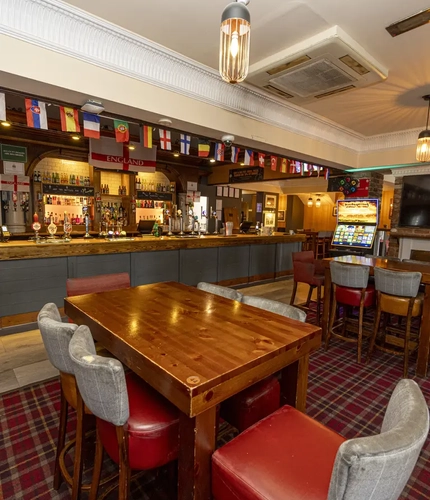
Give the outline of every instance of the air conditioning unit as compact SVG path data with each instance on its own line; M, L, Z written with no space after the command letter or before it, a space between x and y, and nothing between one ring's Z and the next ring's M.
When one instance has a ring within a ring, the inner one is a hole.
M334 26L308 39L252 65L249 70L247 82L296 104L306 104L344 92L368 86L386 80L389 71L368 53L338 26Z

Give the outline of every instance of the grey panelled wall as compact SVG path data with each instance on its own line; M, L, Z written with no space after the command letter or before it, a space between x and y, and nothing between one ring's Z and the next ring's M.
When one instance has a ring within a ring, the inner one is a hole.
M276 272L287 271L293 269L292 257L292 253L295 252L301 251L302 246L302 242L294 242L292 243L281 243L277 244L276 255Z
M68 258L68 268L69 272L68 277L72 278L76 278L107 274L126 272L130 274L130 253L121 253L117 254L95 255L71 257Z
M254 276L268 274L275 274L276 250L276 244L270 244L266 245L251 245L250 250L250 263L249 276Z
M67 257L58 257L60 258L34 259L0 262L0 316L4 316L37 311L48 302L54 302L58 307L63 307L63 299L66 295L66 281L68 274Z
M218 258L218 282L237 278L241 278L249 276L250 252L250 245L243 245L245 246L223 247L219 247Z
M218 252L219 248L202 248L200 249L180 249L179 262L179 282L190 285L197 285L199 281L216 282L218 273Z
M152 283L166 281L179 281L179 250L174 250L170 251L148 252L131 253L131 286L137 286Z

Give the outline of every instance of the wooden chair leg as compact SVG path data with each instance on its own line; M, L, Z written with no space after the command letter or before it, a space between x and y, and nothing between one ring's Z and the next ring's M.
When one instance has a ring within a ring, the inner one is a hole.
M72 500L79 500L81 491L82 474L83 464L83 453L82 453L84 433L84 415L85 417L84 403L78 390L77 395L77 406L76 410L77 414L75 452L72 491Z
M374 329L372 335L370 343L368 350L367 360L366 363L370 362L376 339L379 328L381 317L380 295L380 293L378 290L377 295L377 307L375 317Z
M96 432L96 444L93 473L91 487L90 491L89 500L96 500L98 492L100 481L101 471L102 467L104 450L100 435L98 424L97 423Z
M59 462L60 454L63 449L65 444L66 432L68 416L68 403L65 397L62 387L60 389L60 399L61 403L60 410L60 420L57 441L57 446L55 462L54 471L54 479L53 486L54 490L58 490L62 483L62 476L60 467Z
M306 302L305 301L305 306L308 307L309 307L310 302L311 300L312 294L314 287L315 286L310 285L310 286Z
M317 325L320 326L321 312L321 286L318 286L317 289Z
M290 301L290 305L294 305L295 298L297 290L297 283L295 280L293 284L293 289Z
M118 500L128 500L129 496L130 482L130 472L128 453L128 439L125 431L123 426L117 426L116 431L119 449L119 487Z
M333 293L331 304L331 309L329 319L329 323L327 331L327 335L325 345L325 349L328 350L329 342L332 334L332 330L336 314L337 303L335 289L336 285L332 284L333 288L334 288Z
M412 318L412 311L415 300L415 298L411 298L408 309L408 314L406 320L405 340L404 353L404 359L403 378L408 378L408 371L409 351L409 347L410 333Z
M361 296L359 309L358 328L357 351L357 363L361 363L362 344L363 332L363 321L364 309L365 289L363 289L361 293Z

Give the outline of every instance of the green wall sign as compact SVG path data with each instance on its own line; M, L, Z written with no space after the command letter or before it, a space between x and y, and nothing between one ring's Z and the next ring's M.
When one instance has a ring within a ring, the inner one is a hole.
M19 146L4 144L0 144L0 152L1 160L6 161L10 161L18 163L27 163L27 148Z

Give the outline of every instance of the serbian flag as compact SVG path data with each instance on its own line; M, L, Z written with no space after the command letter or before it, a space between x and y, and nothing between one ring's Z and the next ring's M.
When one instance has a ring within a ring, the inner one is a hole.
M98 140L90 139L90 143L89 164L97 168L141 172L155 172L157 147L146 148L140 143L129 143L135 149L129 149L129 144L116 142L113 138L102 137Z
M328 180L329 178L329 174L330 176L329 171L329 170L327 167L325 170L325 180Z
M221 143L217 143L216 145L215 152L215 160L220 161L224 161L224 157L225 145Z
M277 169L277 162L278 158L275 156L271 156L271 170L276 171Z
M164 150L171 150L171 135L170 131L163 129L159 129L160 147Z
M146 125L142 127L142 131L143 139L142 141L145 148L152 148L153 144L152 137L152 127L150 126L146 126Z
M73 108L69 107L60 106L61 130L65 132L80 132L79 118L78 114L78 110Z
M264 167L265 165L265 154L259 152L258 155L258 162L260 167Z
M128 143L130 139L129 126L128 122L121 120L114 120L115 135L116 141L116 142L123 143Z
M231 149L231 162L236 163L238 162L238 158L240 150L240 148L235 146L232 146Z
M184 154L189 155L190 153L191 137L190 135L180 134L180 141L181 153Z
M33 99L25 99L27 123L29 127L40 129L48 129L47 117L46 110L46 103Z
M97 115L85 112L83 112L83 118L84 136L89 138L98 139L100 138L100 117Z
M5 95L4 93L0 93L0 121L6 121L6 106Z
M245 156L244 161L245 165L254 166L254 155L253 151L249 149L245 149Z
M287 171L287 160L286 158L282 158L281 163L281 171L282 173L286 173Z
M198 156L201 157L208 157L210 152L210 144L206 142L202 141L198 143Z

